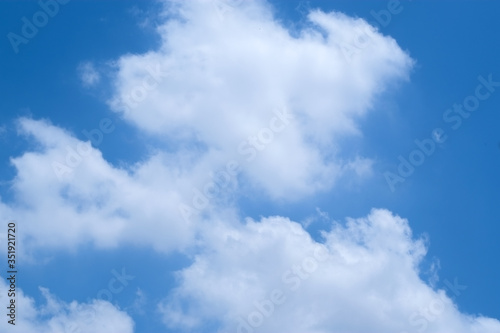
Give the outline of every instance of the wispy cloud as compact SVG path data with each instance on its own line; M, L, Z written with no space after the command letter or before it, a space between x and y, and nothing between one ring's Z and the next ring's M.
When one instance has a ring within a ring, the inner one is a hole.
M96 69L94 64L91 62L86 61L88 62L83 62L79 64L77 69L79 77L82 83L85 87L92 87L99 83L101 78L100 74L99 73Z

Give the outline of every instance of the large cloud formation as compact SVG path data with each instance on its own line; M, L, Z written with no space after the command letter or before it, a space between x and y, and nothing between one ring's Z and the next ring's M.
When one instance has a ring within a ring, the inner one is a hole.
M345 135L361 135L355 121L373 108L374 99L391 83L407 77L412 61L393 39L380 34L361 19L353 19L339 13L327 13L317 10L309 14L309 24L293 35L274 17L270 5L263 1L237 2L239 6L230 6L232 2L220 3L231 9L223 11L211 1L165 1L165 23L157 28L162 41L159 49L140 55L125 55L116 61L115 92L109 104L134 126L168 143L169 151L158 148L153 156L122 169L108 163L97 148L101 139L96 131L87 133L95 148L76 139L74 135L43 120L19 119L19 132L36 139L38 151L27 152L11 161L18 171L13 183L15 201L9 205L0 205L1 214L26 221L25 230L33 245L67 247L90 242L99 247L110 247L130 243L152 245L155 249L165 252L185 248L196 238L197 222L211 206L226 207L235 188L266 195L270 199L296 200L318 191L330 189L341 175L354 177L370 175L372 162L369 157L356 155L339 142ZM370 38L365 49L347 60L341 46L356 39L361 29ZM102 134L111 131L112 125L105 121Z
M385 210L374 210L365 218L349 219L345 225L334 223L331 231L323 233L324 243L317 243L299 224L282 217L270 217L257 221L249 220L238 229L215 228L207 238L207 251L198 255L192 266L183 270L179 276L181 284L160 306L166 324L172 328L192 332L206 332L206 328L215 323L220 326L219 332L253 333L258 332L360 333L364 332L403 333L423 332L436 333L492 333L500 331L500 322L494 319L461 314L452 300L467 288L457 281L447 282L447 289L433 289L419 277L419 264L426 252L424 239L413 239L408 221Z
M158 306L166 325L177 331L222 332L395 332L499 332L499 321L460 313L451 298L442 290L435 290L419 278L418 266L426 251L422 240L412 238L408 222L384 210L373 210L368 217L349 221L345 227L336 223L324 236L324 243L315 242L300 225L280 216L240 222L232 193L259 194L270 200L297 200L320 191L332 190L339 178L370 176L372 161L369 156L358 156L343 140L349 136L362 136L358 120L376 110L375 101L391 84L406 79L414 61L390 37L382 35L363 20L333 12L310 11L307 24L293 33L274 16L272 7L264 1L171 1L165 1L164 22L157 27L161 46L142 55L124 55L114 62L116 72L109 104L114 111L168 150L157 147L153 155L120 168L109 163L97 148L102 135L112 135L112 124L106 119L99 121L100 132L88 133L94 147L48 121L22 118L18 121L19 133L35 140L34 148L11 160L18 173L12 181L13 197L0 203L0 217L24 221L19 237L29 253L40 248L74 248L89 243L100 248L144 244L164 253L179 250L197 251L192 265L179 273L179 286ZM107 303L65 304L53 300L46 290L47 302L65 310L50 312L50 321L39 320L34 305L25 310L44 332L59 332L63 324L76 320L90 308L98 308L123 324L123 333L133 329L125 314ZM362 51L347 59L342 47L358 39L361 30L367 41ZM33 324L25 323L26 332L35 331Z
M262 188L273 198L293 199L322 190L329 189L340 176L349 170L363 174L369 171L370 161L365 158L339 154L338 139L344 136L360 134L355 121L372 109L374 99L392 82L406 78L412 63L411 58L401 50L392 38L382 36L361 19L353 19L339 13L325 13L319 10L309 13L309 24L294 36L273 16L270 6L263 1L240 1L230 9L222 12L212 1L170 1L165 12L171 20L158 28L163 42L158 50L141 55L127 55L117 61L116 93L110 104L127 119L142 129L171 141L194 140L207 149L204 158L217 165L219 155L226 159L235 158L245 165L244 173L252 184ZM348 60L342 50L344 44L353 42L359 34L363 30L370 41L364 51ZM283 109L291 116L273 120Z

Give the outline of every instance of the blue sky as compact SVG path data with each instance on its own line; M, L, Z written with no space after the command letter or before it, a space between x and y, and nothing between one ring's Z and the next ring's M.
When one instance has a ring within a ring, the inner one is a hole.
M1 1L0 130L0 214L2 221L17 220L19 233L18 328L1 321L0 326L5 332L73 332L104 329L108 332L269 332L279 329L289 332L396 332L499 332L500 272L493 261L500 252L497 240L500 190L500 85L497 2L493 1L226 1L71 1L65 4L48 1ZM319 264L283 304L276 303L269 317L261 310L262 323L251 324L256 302L268 300L273 289L287 289L286 268L311 257ZM195 208L196 193L235 160L241 170L200 211L186 219L179 212L182 207ZM23 35L23 16L31 21L42 9L40 3L59 8L28 42L13 46L8 34ZM100 134L89 155L77 157L77 165L58 175L53 162L65 163L69 147L75 151L89 140L84 131ZM386 173L398 176L399 156L409 161L411 154L425 158L404 181L389 185ZM251 147L248 139L271 137L249 162L241 147ZM329 252L326 262L310 255L315 247L322 246ZM415 140L433 143L429 157L419 152ZM474 111L453 112L453 106L477 101ZM121 272L130 277L116 293L111 291ZM458 295L448 286L455 281L467 287ZM7 301L5 285L0 285L2 305ZM292 113L290 124L281 117L285 109ZM354 320L360 308L366 315ZM6 243L5 225L0 243Z

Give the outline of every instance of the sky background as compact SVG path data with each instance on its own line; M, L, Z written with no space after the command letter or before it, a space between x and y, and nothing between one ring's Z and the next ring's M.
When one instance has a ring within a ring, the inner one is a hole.
M457 280L468 288L459 296L448 293L462 313L500 319L500 273L496 260L500 252L499 234L500 166L500 86L455 130L442 119L445 111L474 93L480 76L500 82L499 3L494 1L401 1L401 12L392 15L388 24L378 24L372 13L387 9L388 1L286 1L270 0L275 23L294 35L309 26L306 13L313 8L328 12L341 12L349 17L360 18L377 27L382 39L393 38L401 50L413 59L413 64L400 70L405 74L373 76L385 87L384 92L374 94L369 111L353 116L359 135L332 135L344 159L359 156L372 160L371 171L360 177L349 174L325 189L308 191L296 201L285 196L275 199L250 186L241 186L225 206L243 221L247 216L257 220L270 216L283 216L300 223L316 241L320 241L322 231L331 232L333 220L344 226L346 217L358 218L369 215L372 208L386 209L408 221L414 238L426 238L427 253L419 264L418 275L435 290L445 288L445 281ZM142 233L143 241L123 240L118 236L116 243L99 246L85 237L72 246L58 240L30 242L32 224L49 230L58 224L43 224L45 219L26 221L24 212L31 209L25 195L16 190L18 171L11 161L29 152L45 153L39 142L19 129L19 118L46 119L54 126L65 130L78 140L87 140L81 131L98 128L101 119L109 118L115 127L96 148L111 168L126 170L129 176L158 151L173 152L180 146L184 148L199 144L195 141L180 144L154 127L113 108L109 102L121 92L119 84L134 79L117 60L127 56L150 54L161 49L169 33L157 31L170 18L162 13L163 4L152 1L73 1L60 6L59 11L27 44L20 44L17 54L6 36L11 32L20 34L23 17L31 18L41 7L36 1L1 1L0 82L0 188L2 220L17 219L21 252L26 251L19 261L19 288L41 308L48 302L39 287L47 288L62 303L87 303L100 297L99 293L115 275L111 272L124 270L133 277L120 293L112 294L111 304L133 318L135 332L178 332L187 327L169 327L162 320L157 304L176 297L172 292L183 283L178 271L191 267L194 256L206 250L201 230L187 248L160 249ZM442 128L448 137L407 179L392 191L383 175L386 171L397 173L400 155L406 158L416 147L414 140L431 139L434 128ZM221 317L206 315L203 332L216 331L225 325ZM100 75L97 83L84 82L85 63ZM245 11L246 6L236 3L221 15ZM153 228L143 233L170 233L165 242L175 237L175 229L157 231ZM33 180L33 196L44 197L43 187ZM40 311L38 321L50 320L51 312ZM294 169L292 159L281 164L284 170ZM8 332L19 331L6 326L4 317L0 326ZM183 82L178 90L190 90L189 83ZM366 60L367 66L377 66L377 60ZM242 91L252 95L250 88L242 84ZM62 239L67 236L62 231L54 233ZM17 320L22 321L24 313L20 309ZM341 66L345 59L332 59ZM213 42L207 31L206 44ZM243 184L254 180L238 179ZM5 244L5 229L0 243ZM345 332L358 332L345 327Z

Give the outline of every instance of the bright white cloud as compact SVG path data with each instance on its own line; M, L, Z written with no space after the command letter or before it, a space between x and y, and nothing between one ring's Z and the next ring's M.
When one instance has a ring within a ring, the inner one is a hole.
M373 161L367 156L358 156L342 143L347 136L362 136L357 120L374 109L375 100L392 83L406 78L413 62L394 40L370 28L366 22L337 13L310 12L308 26L292 35L272 14L272 9L263 1L239 1L232 6L220 6L211 1L166 1L166 22L157 28L162 40L160 48L141 55L125 55L116 61L115 93L109 104L140 130L164 139L177 148L175 152L157 151L139 163L121 168L109 164L97 148L76 139L74 135L48 122L24 118L19 121L19 133L34 138L38 146L11 160L18 173L12 183L14 195L9 204L0 201L0 218L23 221L19 236L29 251L40 247L74 247L88 242L102 248L131 244L146 245L163 252L188 248L201 249L192 265L179 273L180 285L160 306L166 324L180 330L205 332L207 327L220 327L225 331L254 331L248 320L261 321L258 328L260 332L419 332L496 333L500 328L497 320L461 314L443 290L434 290L419 278L418 265L426 251L423 241L412 239L408 222L383 210L375 210L366 218L349 221L346 227L336 225L326 234L324 244L316 243L300 225L280 216L241 224L231 206L231 191L223 188L207 206L207 216L195 215L183 220L179 212L180 203L201 207L199 192L210 188L212 173L236 160L242 169L226 187L264 191L272 199L294 200L334 186L336 180L345 175L370 176ZM129 333L133 325L128 316L104 301L85 304L60 302L43 290L48 305L37 309L31 299L25 297L26 333L41 326L43 332L58 332L74 322L93 333L100 321L89 323L83 319L88 311L98 308L109 322ZM347 61L341 47L357 38L360 29L370 37L366 47ZM99 82L99 75L91 63L82 66L82 82L90 86ZM428 319L422 315L428 308L434 311ZM254 312L261 306L261 320ZM269 299L276 301L271 312ZM49 321L41 320L48 313Z
M389 83L406 78L413 61L403 52L392 38L382 36L361 19L354 19L339 13L312 12L308 17L310 24L295 37L273 16L271 7L263 1L166 1L166 15L171 19L157 29L163 41L158 50L141 55L125 55L117 61L118 72L115 81L116 93L110 103L114 109L143 130L171 140L195 140L229 159L234 158L241 161L244 166L244 174L252 185L264 188L273 198L296 199L319 190L329 189L340 176L351 170L356 174L367 175L372 166L368 159L350 154L349 147L340 146L338 139L347 135L361 135L356 120L374 108L374 98L380 95ZM361 28L371 39L364 50L347 62L341 46L356 39ZM278 110L289 112L287 119L274 119Z
M384 210L375 210L366 218L349 220L345 227L335 223L331 231L324 233L325 243L316 243L300 225L280 216L240 223L230 205L232 190L224 189L212 201L218 213L211 216L195 215L183 220L178 210L182 202L196 208L201 192L210 187L210 174L236 160L241 168L228 187L241 190L264 189L270 198L293 200L333 187L338 178L345 175L370 176L373 161L369 157L352 154L341 142L347 136L362 136L357 120L374 110L374 101L389 84L406 78L413 62L394 40L370 28L363 20L317 10L308 14L309 25L293 35L273 16L271 7L263 1L236 1L233 6L220 6L211 1L170 1L165 3L168 20L157 29L163 41L159 49L140 55L125 55L116 61L115 93L109 105L142 131L159 137L178 147L175 152L158 151L137 164L119 169L106 161L98 149L46 121L21 118L18 131L35 139L38 147L11 160L18 173L11 184L15 195L9 204L0 201L0 218L22 220L20 239L30 239L28 251L41 247L73 247L89 242L100 248L131 244L147 245L163 252L194 247L200 250L191 266L179 272L179 286L159 307L166 324L177 330L206 332L208 327L224 331L255 332L374 332L491 333L500 331L498 320L462 314L444 290L435 290L419 278L418 266L426 251L423 240L413 239L407 221ZM133 324L128 315L106 302L97 301L87 304L63 303L42 289L47 305L40 307L20 293L20 326L23 332L60 332L77 327L83 332L132 332ZM347 61L342 46L356 39L360 30L369 36L370 44ZM99 82L99 74L90 62L79 66L82 82L89 87ZM5 283L0 282L0 291L5 292ZM143 301L139 293L137 304Z
M6 319L0 320L0 331L5 332L42 333L84 333L88 332L105 333L130 333L134 331L134 322L128 315L107 301L95 300L89 303L79 303L75 301L68 303L62 301L58 299L45 288L40 288L45 303L41 305L36 305L34 300L23 293L22 290L17 289L16 296L16 314L15 326L8 323ZM4 276L0 281L0 291L1 295L7 295L8 286Z
M148 245L160 251L168 251L185 247L192 239L195 231L189 221L183 221L178 210L180 195L184 188L186 197L193 181L183 165L173 165L168 154L158 154L147 161L136 165L127 170L114 167L104 160L99 150L91 147L89 141L83 142L76 139L69 133L46 122L23 118L19 123L20 133L34 137L39 144L40 151L26 153L11 160L18 172L12 186L15 196L15 203L8 205L0 204L0 216L5 219L15 219L23 222L20 237L30 239L25 248L33 249L39 247L76 247L81 244L89 242L98 247L114 247L121 243Z
M112 247L121 244L148 244L161 251L181 249L192 244L198 231L197 221L215 204L217 213L226 208L235 187L247 191L264 189L272 198L294 200L331 187L341 174L366 176L370 174L372 162L369 158L346 153L350 147L342 147L337 140L340 136L360 134L355 120L371 109L374 99L387 84L406 77L412 61L391 39L371 30L372 43L348 63L338 46L356 34L355 29L369 26L363 21L340 14L315 11L308 16L312 24L295 38L273 17L269 5L261 1L243 2L224 11L208 1L174 1L166 3L167 21L157 29L163 40L160 49L141 55L125 55L117 61L116 92L111 105L141 130L160 136L179 149L170 153L158 151L145 160L126 168L117 168L108 163L97 148L75 139L73 135L47 122L28 119L20 119L20 133L34 137L39 146L11 160L18 173L13 182L14 204L0 204L0 215L24 221L26 237L32 237L31 246L52 246L69 247L90 242L99 247ZM217 185L213 196L207 199L214 190L212 178L224 178L215 172L232 164L238 162L240 171L231 176L231 185ZM81 68L93 69L89 63Z
M348 219L345 226L334 223L331 232L324 232L324 243L316 243L299 224L282 217L265 218L260 221L249 220L238 229L229 229L222 226L213 229L207 237L207 251L198 255L192 265L180 273L180 285L160 307L167 325L182 331L203 332L207 324L216 323L222 327L219 331L244 333L259 332L322 332L357 333L361 332L388 333L423 332L434 333L492 333L500 331L500 322L490 318L470 316L459 312L450 297L464 290L458 282L456 290L433 289L419 277L418 266L426 252L425 240L413 238L407 221L385 210L373 210L366 218Z

